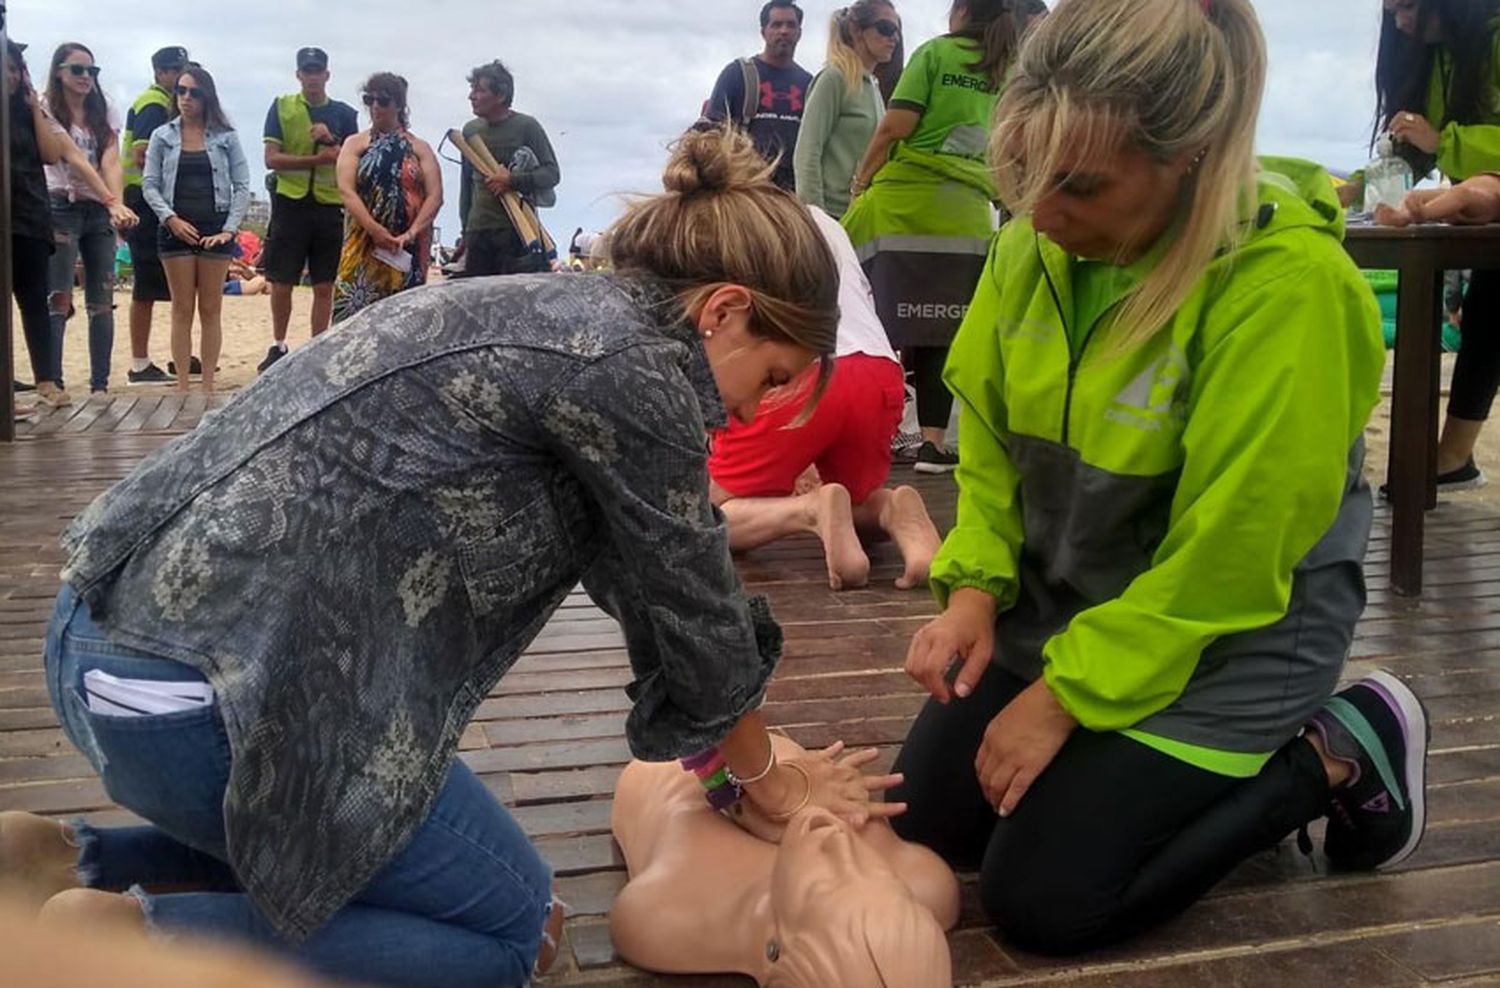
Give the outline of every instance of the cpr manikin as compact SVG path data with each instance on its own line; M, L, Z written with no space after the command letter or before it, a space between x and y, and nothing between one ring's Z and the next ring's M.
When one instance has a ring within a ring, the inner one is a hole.
M779 845L752 835L709 807L695 777L675 763L631 762L618 782L612 816L612 831L622 849L630 877L611 911L611 933L617 954L638 968L665 973L742 973L770 988L951 988L951 960L944 932L956 922L959 906L958 884L951 870L928 849L900 840L884 821L873 821L858 831L826 810L810 807L791 817ZM774 737L776 756L784 761L804 751L786 738Z

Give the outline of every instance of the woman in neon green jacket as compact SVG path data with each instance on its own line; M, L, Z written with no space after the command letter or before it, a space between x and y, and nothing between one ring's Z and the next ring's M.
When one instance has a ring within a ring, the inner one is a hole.
M1384 4L1376 77L1378 101L1377 132L1388 129L1421 174L1435 166L1456 183L1482 173L1500 171L1500 0L1389 0ZM1438 448L1438 489L1459 490L1481 486L1485 478L1473 460L1474 449L1500 384L1500 269L1475 270L1463 303L1462 341L1454 371L1447 416Z
M1421 702L1384 672L1333 695L1365 597L1361 570L1372 514L1360 436L1377 398L1384 355L1375 300L1341 247L1342 215L1327 173L1299 161L1253 158L1253 139L1265 74L1265 44L1249 0L1062 0L1026 41L998 110L990 149L998 191L1017 218L1000 232L944 373L961 409L958 518L931 570L944 613L914 636L906 667L932 694L898 757L908 811L896 828L963 867L979 866L981 899L1006 936L1034 951L1076 952L1128 936L1181 911L1246 857L1333 810L1324 850L1336 866L1370 869L1408 856L1422 835L1426 730Z

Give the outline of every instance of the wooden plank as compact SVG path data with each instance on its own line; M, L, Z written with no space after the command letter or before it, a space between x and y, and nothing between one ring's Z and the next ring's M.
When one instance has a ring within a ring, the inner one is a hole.
M119 433L130 433L137 432L142 429L155 413L164 397L151 395L142 397L112 431Z
M184 396L180 393L174 393L162 396L160 403L150 416L141 427L144 431L161 431L170 429L172 425L183 406Z
M114 398L105 412L95 420L91 430L97 433L114 431L117 427L135 407L140 401L140 395L125 394Z

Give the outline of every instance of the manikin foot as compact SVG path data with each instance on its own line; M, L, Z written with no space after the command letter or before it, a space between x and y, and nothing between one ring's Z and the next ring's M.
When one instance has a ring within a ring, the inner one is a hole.
M26 812L0 812L0 892L38 909L53 896L65 890L78 888L77 872L78 852L71 839L69 831L63 823Z
M835 591L863 587L868 581L870 562L861 544L854 525L852 503L848 490L838 483L826 483L816 490L817 506L817 529L824 546L831 589Z
M893 490L881 518L881 526L897 544L904 561L904 572L895 580L895 586L902 590L923 587L928 581L930 564L941 545L941 537L930 517L919 492L908 485Z

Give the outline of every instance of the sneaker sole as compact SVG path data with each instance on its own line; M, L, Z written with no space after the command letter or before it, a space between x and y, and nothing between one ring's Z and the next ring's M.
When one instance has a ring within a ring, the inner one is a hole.
M1473 479L1436 485L1438 494L1465 491L1479 489L1485 487L1487 483L1486 477L1482 474Z
M1436 492L1439 495L1479 489L1487 486L1488 481L1485 475L1481 473L1478 477L1469 480L1436 484ZM1390 498L1388 485L1382 485L1378 490L1378 499L1384 502L1389 502Z
M175 379L170 377L160 380L127 380L127 387L134 386L161 386L175 384Z
M918 473L937 475L951 473L956 470L956 465L931 464L918 462L913 465L913 470Z
M1403 778L1412 812L1412 829L1407 841L1399 851L1376 867L1380 870L1391 868L1411 856L1420 844L1425 832L1425 781L1427 754L1430 741L1430 725L1420 699L1401 681L1384 670L1376 670L1364 678L1379 686L1389 702L1394 703L1407 729L1406 757Z

